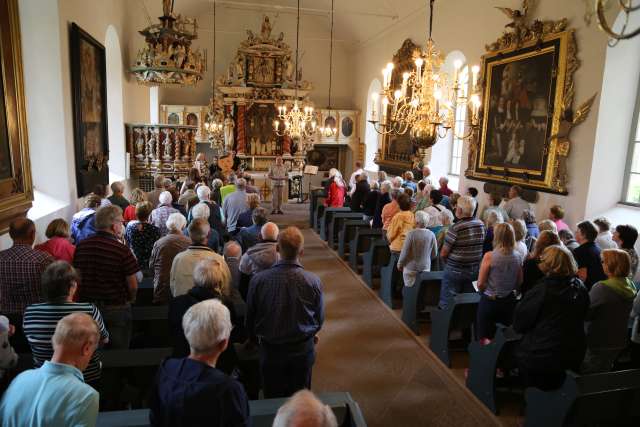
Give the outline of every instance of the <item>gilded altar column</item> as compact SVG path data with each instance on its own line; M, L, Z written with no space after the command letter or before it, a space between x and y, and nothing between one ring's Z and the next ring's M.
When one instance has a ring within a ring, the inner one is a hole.
M237 139L236 150L238 154L245 154L245 119L246 105L242 104L238 104L238 111L236 124L237 134Z

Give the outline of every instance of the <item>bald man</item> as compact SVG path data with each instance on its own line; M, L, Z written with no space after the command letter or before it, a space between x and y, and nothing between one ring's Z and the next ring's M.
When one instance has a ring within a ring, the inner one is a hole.
M84 383L82 371L87 367L100 339L99 329L92 317L85 313L74 313L63 318L58 322L52 340L54 351L51 361L45 361L42 367L24 372L14 379L0 403L0 417L3 426L8 427L31 425L46 426L92 426L96 425L99 403L99 393L90 386Z
M261 229L261 241L248 249L241 259L239 269L243 274L251 275L269 268L277 261L277 251L276 249L279 231L278 226L272 222L266 222Z

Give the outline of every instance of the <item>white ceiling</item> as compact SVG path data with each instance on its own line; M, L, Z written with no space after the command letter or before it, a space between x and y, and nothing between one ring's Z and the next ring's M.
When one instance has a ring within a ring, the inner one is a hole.
M346 47L355 47L365 44L392 26L401 24L403 20L417 13L424 13L428 0L335 0L334 19L335 24L334 39L339 42L345 43ZM225 14L234 11L247 11L266 14L275 20L283 14L296 16L297 0L216 0L217 16L219 25L224 18ZM197 18L202 28L210 27L212 8L212 0L175 0L174 11L183 15ZM331 0L300 0L302 20L312 17L325 21L327 37L330 27ZM141 0L144 4L152 17L161 9L161 0ZM322 36L316 33L315 37Z

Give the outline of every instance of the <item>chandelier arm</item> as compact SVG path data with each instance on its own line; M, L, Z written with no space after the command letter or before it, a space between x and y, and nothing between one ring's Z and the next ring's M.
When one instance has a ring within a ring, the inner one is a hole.
M428 20L429 26L429 41L432 41L432 37L433 19L433 14L434 4L435 0L429 0L429 22Z
M640 28L635 29L633 32L624 34L624 30L620 33L615 33L606 20L604 9L604 5L603 0L596 0L596 14L598 19L598 23L603 31L611 37L616 40L623 40L632 38L640 34ZM640 8L640 6L635 6L635 8Z

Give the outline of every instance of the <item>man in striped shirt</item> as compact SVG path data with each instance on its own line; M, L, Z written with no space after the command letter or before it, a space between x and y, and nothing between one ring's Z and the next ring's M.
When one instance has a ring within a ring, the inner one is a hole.
M105 344L109 341L109 336L100 313L96 306L90 303L74 303L73 298L77 289L77 284L79 280L79 275L71 265L64 261L56 261L48 266L42 274L42 289L45 302L29 305L25 311L23 323L24 331L31 348L35 368L40 367L46 361L50 361L54 353L52 338L59 320L72 313L85 313L92 317L98 326L101 343ZM94 352L87 367L83 372L84 381L96 388L96 384L100 377L101 370L99 352Z
M456 209L456 216L461 219L448 230L440 255L445 265L441 287L439 307L446 310L456 293L474 292L472 282L477 279L480 264L482 257L482 251L485 234L484 224L479 220L472 217L477 203L471 196L462 196L458 201Z

